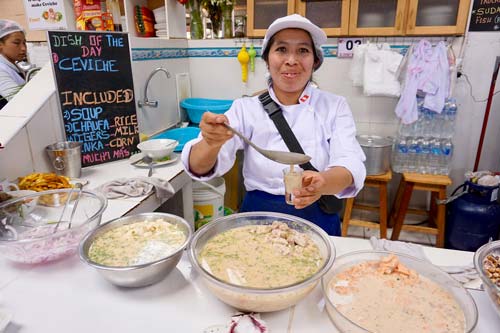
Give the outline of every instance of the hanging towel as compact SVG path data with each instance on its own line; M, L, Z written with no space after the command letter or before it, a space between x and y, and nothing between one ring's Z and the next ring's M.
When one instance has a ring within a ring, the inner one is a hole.
M363 84L364 94L368 96L378 96L399 97L401 90L399 81L397 80L396 73L399 66L403 58L403 56L399 53L391 50L389 44L385 43L379 46L373 44L368 46L365 54L365 58L363 70Z
M429 41L423 39L413 48L412 53L409 58L409 63L407 68L405 84L399 101L395 109L396 115L401 119L404 124L408 124L412 123L418 119L417 98L416 100L417 91L419 90L425 93L424 102L424 106L436 112L441 112L444 106L445 100L449 91L449 66L446 47L441 41L434 49Z
M365 53L370 43L366 44L361 44L359 45L355 44L353 50L353 56L351 64L350 73L350 77L353 82L353 86L358 87L363 87L363 71L364 67Z

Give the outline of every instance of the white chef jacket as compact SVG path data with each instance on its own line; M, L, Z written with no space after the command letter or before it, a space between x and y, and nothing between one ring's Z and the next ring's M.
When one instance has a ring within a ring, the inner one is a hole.
M0 95L7 100L11 100L14 96L15 92L17 92L19 88L17 88L25 83L25 82L20 73L19 69L2 55L0 55Z
M293 105L281 105L270 86L270 96L282 108L284 116L294 133L306 154L312 157L310 162L317 170L321 171L337 166L342 166L350 171L354 180L354 184L335 195L339 198L353 197L360 191L363 186L366 175L366 170L364 164L365 156L356 138L356 132L354 120L345 98L317 89L309 83L304 90L299 99L299 104ZM263 156L236 136L229 140L221 147L214 170L209 175L198 177L189 170L189 155L192 146L201 140L201 135L197 138L190 141L184 146L181 157L186 171L193 179L204 181L223 175L229 171L234 164L236 157L236 150L244 149L243 177L245 186L247 191L258 190L263 191L276 195L284 195L285 191L282 170L290 167L273 161ZM264 109L257 96L236 99L229 110L225 114L229 120L229 124L247 137L258 146L267 149L274 150L289 151L274 123Z

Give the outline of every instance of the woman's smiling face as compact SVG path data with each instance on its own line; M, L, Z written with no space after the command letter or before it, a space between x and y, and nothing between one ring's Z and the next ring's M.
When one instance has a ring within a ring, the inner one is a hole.
M284 29L275 34L271 45L269 49L268 65L272 80L274 91L280 102L286 105L296 104L304 88L311 78L314 66L314 46L309 33L301 29Z

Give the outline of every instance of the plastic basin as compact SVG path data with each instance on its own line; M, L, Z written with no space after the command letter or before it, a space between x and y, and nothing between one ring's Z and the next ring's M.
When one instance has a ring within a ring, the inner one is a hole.
M204 98L186 98L180 102L180 106L185 109L190 120L192 122L197 124L200 123L202 116L204 112L209 111L213 113L221 114L227 111L231 107L233 100L206 99Z
M186 127L182 128L177 128L171 129L156 135L150 139L168 139L177 140L179 143L174 150L174 152L178 152L182 151L183 147L184 147L185 143L197 137L201 130L197 127Z

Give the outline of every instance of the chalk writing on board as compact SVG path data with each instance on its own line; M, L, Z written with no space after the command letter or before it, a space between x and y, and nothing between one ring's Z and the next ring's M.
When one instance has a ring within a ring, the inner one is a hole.
M473 6L471 13L471 18L469 27L469 31L500 31L500 0L475 0Z
M86 166L108 162L129 157L136 148L139 138L137 118L135 111L135 103L127 34L103 32L75 32L49 31L49 41L51 48L53 67L57 82L59 99L67 140L82 142L82 165Z

